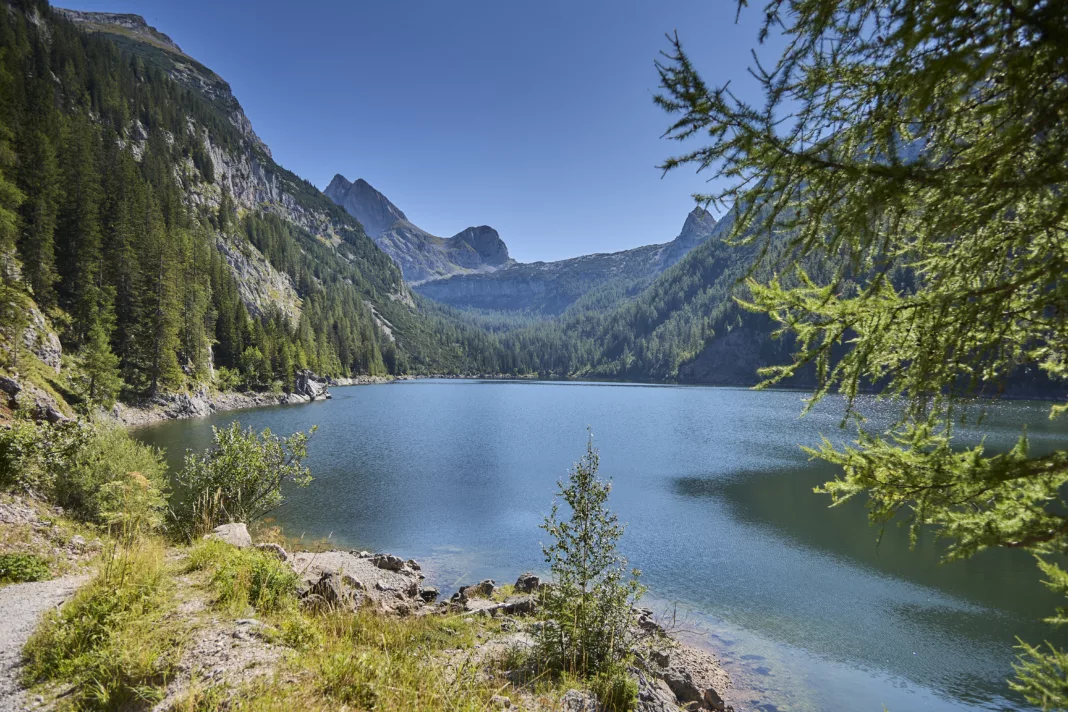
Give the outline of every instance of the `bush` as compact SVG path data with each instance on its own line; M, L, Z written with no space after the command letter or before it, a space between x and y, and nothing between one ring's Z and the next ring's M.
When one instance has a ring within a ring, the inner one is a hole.
M597 478L599 457L590 436L585 456L570 470L568 484L558 483L559 493L572 512L569 520L560 519L556 501L542 527L554 540L542 549L553 574L554 583L541 596L548 621L538 634L538 656L550 669L584 677L613 672L628 655L632 640L631 608L644 591L637 580L640 573L635 569L628 574L626 560L617 552L617 543L625 529L605 506L611 489L610 483Z
M0 583L15 583L41 581L51 578L51 572L47 561L36 554L24 553L10 553L0 555Z
M299 578L291 568L272 554L251 549L240 549L220 541L210 540L197 545L190 553L189 570L211 570L212 582L220 604L240 616L250 605L261 613L273 613L288 609L295 605Z
M597 698L600 703L603 712L630 712L637 708L638 696L638 684L627 672L625 666L617 663L598 673L589 682L589 689Z
M243 378L238 370L220 366L215 371L215 385L218 390L223 391L235 391L243 386Z
M70 421L54 424L36 424L27 420L16 420L8 429L0 429L0 487L20 489L44 497L63 508L74 517L94 523L107 523L109 512L115 510L117 483L127 483L134 473L146 484L144 506L158 513L165 507L166 467L161 451L137 442L124 430L116 426Z
M175 509L178 526L191 538L198 533L197 529L208 530L225 521L250 523L280 506L284 500L281 489L284 482L306 487L312 478L303 461L307 454L307 442L316 429L284 438L273 435L268 428L258 435L252 429L242 430L239 422L234 421L228 428L213 428L214 444L204 455L187 454L184 466L177 478L186 495Z
M27 661L23 680L29 685L45 682L61 682L70 689L69 704L76 709L122 709L146 707L160 700L163 683L173 678L181 647L182 631L167 622L173 600L164 567L163 547L154 542L141 542L140 546L118 565L105 568L61 609L49 613L23 650Z

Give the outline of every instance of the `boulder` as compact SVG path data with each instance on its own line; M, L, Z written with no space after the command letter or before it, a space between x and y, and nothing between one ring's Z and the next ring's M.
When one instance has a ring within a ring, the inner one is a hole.
M408 567L414 571L421 571L421 566L413 559L409 559L406 563Z
M341 576L334 572L324 572L318 581L314 583L305 597L318 597L325 606L334 608L355 606L352 592Z
M428 603L435 601L439 595L439 591L436 587L420 587L418 595L422 600Z
M215 528L212 533L205 536L206 539L216 539L230 544L239 548L248 548L252 546L252 540L245 523L232 523L221 525Z
M0 391L11 397L14 397L20 393L22 389L21 385L15 379L7 377L0 377Z
M688 671L680 667L669 667L663 675L663 679L680 703L684 705L693 702L703 702L703 691L697 687Z
M295 382L293 394L305 397L310 400L324 399L329 396L325 382L321 381L315 373L309 370L298 371L295 375Z
M259 550L273 555L280 560L284 562L288 560L288 555L284 548L280 545L275 543L260 543L255 546Z
M482 581L474 587L470 587L478 594L487 597L491 596L496 589L495 581L486 579Z
M589 693L573 689L568 691L560 700L560 708L561 712L600 712L600 706L593 695Z
M404 568L405 562L401 558L391 554L379 554L372 557L372 563L378 568L390 571L399 572Z
M538 590L541 584L541 580L537 575L528 572L520 575L515 584L516 591L520 593L532 593Z

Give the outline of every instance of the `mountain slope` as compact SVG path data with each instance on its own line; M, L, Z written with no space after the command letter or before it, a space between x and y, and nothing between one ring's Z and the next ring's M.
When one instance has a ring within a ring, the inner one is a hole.
M450 238L443 238L432 235L411 223L400 209L363 179L351 183L338 173L323 193L363 224L369 236L399 265L406 280L412 285L456 274L490 272L510 263L507 247L494 229L488 226L470 227Z
M134 400L166 391L202 388L207 385L292 388L296 372L309 367L325 376L415 372L471 372L496 348L477 330L428 308L408 289L395 263L368 238L359 222L310 184L277 164L252 127L226 82L136 15L54 11L42 0L4 0L0 17L0 349L0 372L41 375L47 387L73 401L106 402L117 393Z
M706 240L715 228L716 222L709 212L696 207L687 217L679 234L672 242L645 246L615 253L593 254L554 262L514 263L491 273L463 275L423 283L415 287L422 294L455 308L525 312L548 316L560 314L585 295L612 283L632 293L639 291L653 278L678 262L692 249Z

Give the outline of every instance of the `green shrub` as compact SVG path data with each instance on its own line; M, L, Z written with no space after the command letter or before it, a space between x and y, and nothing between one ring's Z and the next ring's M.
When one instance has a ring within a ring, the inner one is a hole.
M299 578L291 568L272 554L252 549L240 549L220 541L210 540L197 545L190 553L189 570L208 570L212 572L212 583L217 596L217 603L240 616L250 605L260 613L273 613L292 608L295 604Z
M36 424L27 420L17 420L8 428L0 430L0 487L24 490L45 497L78 519L98 523L107 523L109 511L117 505L115 498L116 483L126 483L134 472L147 484L145 506L158 513L165 507L166 467L161 451L137 442L124 430L116 426L72 421L55 424Z
M175 506L176 525L191 539L223 522L252 522L281 505L284 500L282 493L283 482L305 487L313 478L302 462L307 455L307 442L316 429L282 438L273 434L268 428L258 434L253 429L242 430L238 421L225 428L213 428L214 443L202 456L189 452L177 480L185 492L185 498Z
M110 710L147 707L160 699L162 686L173 677L180 652L183 632L168 621L173 599L164 568L163 547L156 542L141 542L139 547L121 560L121 565L107 567L57 612L50 612L25 647L24 682L29 685L46 682L61 682L70 688L69 703L75 709Z
M29 553L10 553L0 555L0 583L15 583L41 581L51 578L51 572L48 562L38 555Z

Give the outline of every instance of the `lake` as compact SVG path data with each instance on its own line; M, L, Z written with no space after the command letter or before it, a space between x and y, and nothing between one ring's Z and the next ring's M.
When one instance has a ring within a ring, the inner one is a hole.
M833 475L833 468L809 460L797 447L825 435L840 440L841 400L830 399L802 418L803 395L796 392L616 384L425 380L333 389L333 401L222 413L207 419L172 421L135 431L140 440L166 448L173 469L186 448L202 449L211 442L210 427L234 421L284 434L318 425L307 460L316 479L308 488L294 491L274 518L292 535L331 539L341 547L386 551L421 561L430 581L446 590L486 578L509 583L524 570L543 571L540 522L550 507L556 482L583 453L589 426L601 455L601 473L615 482L609 504L628 525L621 548L640 570L656 608L671 612L676 627L721 654L739 689L728 699L743 709L893 712L1031 709L1007 688L1016 635L1034 643L1057 634L1040 622L1060 602L1040 585L1032 557L1019 551L991 551L969 561L939 565L939 546L927 538L910 552L904 530L889 527L882 539L867 523L862 503L828 510L828 497L812 494L812 487ZM1026 423L1035 453L1065 446L1068 427L1048 420L1048 404L1018 401L993 403L980 429L965 429L968 438L999 448L1010 447ZM893 417L893 406L866 397L861 409L877 424Z

